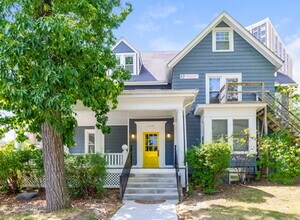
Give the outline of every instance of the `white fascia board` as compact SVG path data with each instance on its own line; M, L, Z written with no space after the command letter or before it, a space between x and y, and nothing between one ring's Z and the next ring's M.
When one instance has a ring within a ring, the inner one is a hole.
M141 90L125 90L119 97L139 96L140 97L196 97L198 93L198 90L196 89L185 89L179 90L181 89L175 90L166 90L156 89L152 89L146 90L148 89L145 89Z
M220 103L214 104L197 104L194 113L194 115L202 115L206 109L218 109L221 111L225 108L233 108L237 109L246 108L255 108L258 110L259 110L265 107L268 104L261 102L256 102L252 103L230 103L218 104Z
M226 12L224 11L214 20L198 35L166 65L169 69L173 68L176 64L194 48L198 43L202 41L205 36L209 33L222 21L223 21L229 25L232 29L240 35L251 45L257 50L276 67L274 71L276 71L282 66L283 62L280 58L276 55L257 39L239 23L232 17Z
M127 81L123 83L126 85L130 85L128 86L133 85L166 85L169 84L165 81L142 81L138 82L134 81L135 82L131 81Z

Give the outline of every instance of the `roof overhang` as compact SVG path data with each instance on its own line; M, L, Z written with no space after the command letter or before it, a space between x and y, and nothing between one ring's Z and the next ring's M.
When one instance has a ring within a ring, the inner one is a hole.
M208 34L222 21L223 21L227 24L250 44L268 60L275 66L275 68L274 72L278 70L282 65L283 61L262 43L257 39L238 22L226 12L224 11L213 21L198 35L184 48L167 64L167 68L171 69L184 57L200 42L204 39L204 37Z
M264 108L267 104L263 102L250 102L248 103L228 103L220 104L222 103L210 104L197 104L194 113L194 115L204 115L202 114L206 111L204 110L217 109L219 109L221 112L222 110L223 109L228 109L232 108L236 109L255 108L256 108L256 111L258 111Z
M146 111L163 111L181 109L193 103L198 93L198 89L176 90L146 89L140 89L138 90L125 90L122 94L118 96L118 103L117 107L114 111L141 111L139 110ZM76 110L89 110L83 104L82 102L77 102L73 109Z

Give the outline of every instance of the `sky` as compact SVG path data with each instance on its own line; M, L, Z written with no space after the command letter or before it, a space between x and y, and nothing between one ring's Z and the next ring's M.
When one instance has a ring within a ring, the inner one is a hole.
M300 83L300 0L294 0L282 1L276 0L202 0L126 0L133 5L133 11L115 32L116 38L124 37L137 49L141 51L179 51L185 46L205 28L215 18L223 11L226 11L235 19L244 26L250 25L268 17L276 29L279 35L287 48L288 52L293 59L294 67L294 79Z

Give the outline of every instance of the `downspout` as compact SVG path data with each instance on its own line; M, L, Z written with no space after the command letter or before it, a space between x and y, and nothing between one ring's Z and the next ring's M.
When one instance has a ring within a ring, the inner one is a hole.
M195 98L194 96L193 101L192 101L184 106L183 109L184 116L183 120L184 126L184 155L186 154L187 150L187 137L186 120L186 108L191 105L195 102L196 96ZM185 182L187 191L189 190L188 183L188 164L186 161L185 166Z

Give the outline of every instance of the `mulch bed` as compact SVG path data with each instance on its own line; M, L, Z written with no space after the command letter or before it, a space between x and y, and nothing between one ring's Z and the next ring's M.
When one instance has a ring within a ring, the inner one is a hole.
M99 197L91 197L76 199L72 199L72 207L77 208L86 212L92 213L96 210L100 213L102 217L101 219L108 219L123 205L119 199L119 189L109 189L103 196ZM30 213L46 213L46 208L45 192L39 192L38 196L35 197L29 201L24 201L24 202L16 200L16 195L8 195L0 191L0 216L7 215L25 213L23 214Z

